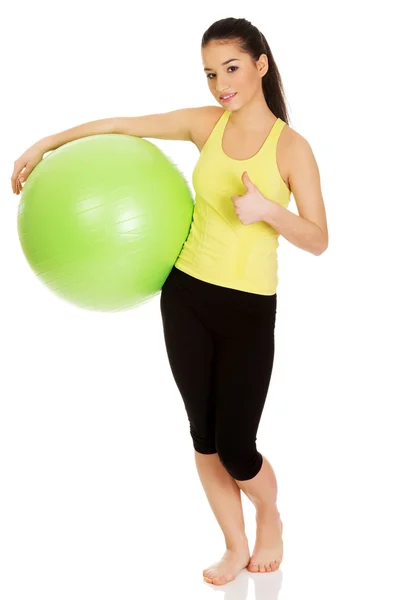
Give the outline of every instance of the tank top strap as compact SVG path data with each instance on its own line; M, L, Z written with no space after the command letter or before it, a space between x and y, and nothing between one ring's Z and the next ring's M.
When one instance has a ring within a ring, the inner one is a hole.
M220 148L221 146L222 139L226 125L230 115L229 111L225 110L218 120L213 129L208 139L209 145L214 145Z
M286 124L287 123L278 117L273 126L267 138L268 144L271 144L276 145L278 141L281 132Z

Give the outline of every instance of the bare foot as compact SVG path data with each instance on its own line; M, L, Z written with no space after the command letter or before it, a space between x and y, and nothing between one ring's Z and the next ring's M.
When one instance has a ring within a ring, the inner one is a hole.
M232 580L236 577L238 573L248 565L250 557L249 547L244 546L242 549L232 550L227 549L221 560L214 563L209 567L203 571L204 580L208 583L216 585L223 585Z
M247 570L251 572L269 572L276 571L279 567L283 557L283 544L282 535L283 525L277 510L273 512L265 515L257 514L257 526L256 541L254 549L248 565Z

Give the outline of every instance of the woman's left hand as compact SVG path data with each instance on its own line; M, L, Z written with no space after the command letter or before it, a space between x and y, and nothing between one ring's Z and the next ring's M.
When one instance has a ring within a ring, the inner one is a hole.
M266 219L268 206L272 201L263 196L255 184L250 179L247 172L242 173L242 180L247 189L244 195L231 196L234 205L236 213L243 225L249 225Z

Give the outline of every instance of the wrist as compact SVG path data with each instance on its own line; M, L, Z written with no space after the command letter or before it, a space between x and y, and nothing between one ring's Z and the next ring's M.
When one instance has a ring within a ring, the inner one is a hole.
M39 140L39 141L34 144L34 147L38 148L43 154L47 153L48 152L54 148L54 145L50 136L49 136Z
M262 217L264 221L268 222L268 219L272 219L271 218L274 214L278 206L277 203L274 202L266 198L265 199L265 204Z

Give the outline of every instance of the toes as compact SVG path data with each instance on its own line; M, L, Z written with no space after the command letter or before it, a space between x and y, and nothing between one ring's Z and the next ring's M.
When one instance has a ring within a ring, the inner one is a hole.
M223 576L216 577L213 579L213 583L216 585L223 585L228 582L229 577L225 575Z
M209 577L205 576L204 578L206 582L214 585L223 585L227 583L233 579L232 575L229 577L225 575L222 576L213 577Z
M280 565L280 561L272 561L272 562L265 564L257 564L259 563L250 562L247 566L247 570L251 572L261 572L261 573L277 571Z

